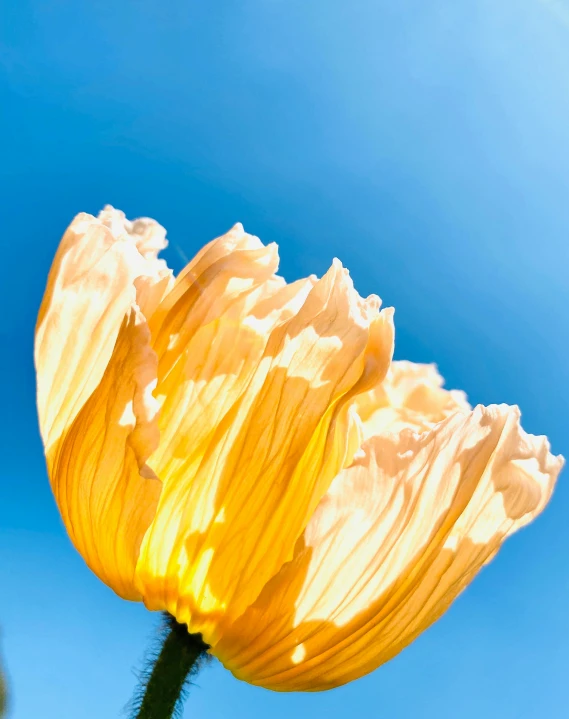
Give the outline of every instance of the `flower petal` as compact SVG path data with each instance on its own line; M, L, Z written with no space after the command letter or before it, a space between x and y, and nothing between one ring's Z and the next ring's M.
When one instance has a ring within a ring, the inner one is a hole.
M157 515L145 539L137 572L141 592L150 609L165 608L209 641L220 625L238 614L255 598L266 581L291 557L295 542L332 478L352 457L361 440L359 421L349 404L356 393L366 391L386 373L392 350L391 311L378 315L378 299L361 300L338 262L320 282L303 281L293 290L276 282L268 248L259 249L239 236L239 227L223 253L214 244L193 263L194 270L185 274L186 292L166 299L156 346L160 356L158 394L165 396L161 411L161 446L149 462L165 483ZM214 265L207 266L207 255L214 256ZM251 293L257 293L257 302L251 302Z
M59 443L46 455L54 494L71 539L91 569L120 596L130 599L141 599L134 585L134 571L142 538L154 515L162 485L146 464L146 460L158 444L157 402L151 394L156 381L156 356L150 348L150 335L144 318L139 311L133 310L123 322L112 355L101 381L79 412Z
M551 495L563 458L550 456L546 439L525 434L519 425L518 408L479 407L469 414L456 413L423 435L408 431L369 439L353 464L335 479L297 545L294 558L269 582L256 602L222 635L212 650L237 677L268 688L285 691L315 691L337 686L366 674L397 654L442 614L483 565L494 556L504 539L540 513Z
M457 411L469 411L470 407L463 392L443 389L443 381L434 364L419 364L407 361L394 361L391 365L385 380L357 400L357 409L363 424L364 434L366 438L385 432L396 432L409 428L419 431L425 431Z
M145 261L144 266L144 274L135 279L137 305L148 320L164 297L172 288L174 281L173 274L164 260L158 258L158 253L168 245L165 228L152 219L144 217L129 221L123 212L108 205L98 214L98 220L112 231L113 237L127 237L136 248Z
M142 536L152 517L160 489L160 482L139 477L139 469L148 476L153 475L144 463L158 443L157 406L151 392L156 380L156 357L151 350L148 326L136 303L150 308L149 292L156 303L158 284L166 290L170 273L155 255L165 244L163 229L151 220L128 222L123 214L107 206L98 219L84 213L76 217L64 235L52 266L37 323L35 348L38 412L52 490L71 538L91 568L123 597L140 598L133 585L134 568Z
M232 319L240 320L242 303L247 301L250 295L268 282L272 286L275 278L274 273L278 265L278 250L274 244L265 247L258 238L244 232L242 226L238 224L223 236L206 245L177 277L173 286L158 307L151 321L152 342L160 361L160 375L165 376L175 363L179 362L188 341L199 327L217 319L232 309Z
M157 260L147 260L141 255L131 237L115 225L116 235L100 220L83 213L75 218L62 239L49 274L47 286L37 320L35 344L35 360L37 375L37 401L41 432L47 452L57 441L100 381L110 358L122 321L137 299L135 281L154 277Z

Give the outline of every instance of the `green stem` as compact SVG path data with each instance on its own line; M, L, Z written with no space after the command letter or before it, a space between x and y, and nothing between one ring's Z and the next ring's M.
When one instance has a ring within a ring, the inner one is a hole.
M201 634L189 634L186 625L180 624L172 617L166 614L166 631L162 648L150 673L143 678L139 694L140 698L132 719L171 719L182 696L185 683L190 675L197 673L200 663L209 647L203 642Z

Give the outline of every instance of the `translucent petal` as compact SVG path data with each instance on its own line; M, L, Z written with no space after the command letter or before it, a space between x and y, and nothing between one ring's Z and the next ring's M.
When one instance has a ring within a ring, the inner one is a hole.
M145 260L144 274L135 279L137 305L146 318L150 318L166 294L171 290L174 283L173 273L167 266L166 262L158 257L159 252L167 246L166 230L153 219L144 217L129 221L123 212L108 205L98 214L98 220L111 230L115 237L127 237Z
M55 256L37 321L35 343L35 360L37 376L37 401L41 433L47 451L57 441L101 379L110 358L122 321L137 301L142 304L142 298L137 296L136 283L159 281L158 275L162 270L158 260L144 258L122 224L108 220L112 208L106 208L106 223L84 213L77 216L66 231Z
M382 382L365 394L358 397L356 404L362 423L365 438L386 432L397 432L409 427L417 431L425 431L444 419L458 411L468 411L470 407L463 392L454 390L450 391L443 388L443 380L437 371L436 366L431 364L420 364L407 361L394 361L391 365L386 377Z
M151 220L128 222L123 214L107 207L98 219L84 213L75 218L62 239L53 263L37 323L35 348L38 410L49 474L54 494L69 534L93 570L121 595L140 598L133 585L134 568L142 536L152 517L161 485L139 476L139 469L148 476L154 476L144 462L158 443L157 405L151 393L156 381L156 355L151 351L148 327L138 304L150 309L149 291L155 300L160 293L149 289L164 282L169 273L155 255L165 243L163 229Z
M453 415L423 434L406 432L370 438L352 465L337 476L314 514L296 548L294 558L269 582L256 602L221 636L212 651L240 678L268 688L285 691L315 691L337 686L366 674L394 656L439 617L484 564L494 556L504 539L536 516L548 501L563 459L550 456L546 439L525 434L520 428L517 408L494 406Z
M101 381L57 444L46 454L54 494L71 539L91 569L119 595L129 599L141 599L134 585L134 571L142 538L154 515L162 485L145 463L158 444L157 403L152 394L156 379L156 356L150 348L148 328L142 314L133 309L128 317L124 320L111 357Z
M265 248L238 228L200 254L183 276L184 293L177 285L157 311L156 347L160 358L157 394L161 401L161 444L149 463L165 483L157 515L145 539L138 568L139 587L149 608L165 608L209 641L223 623L238 615L258 594L264 584L292 554L294 544L332 478L350 460L362 440L359 421L350 404L353 397L382 379L390 362L393 337L391 311L378 312L379 299L362 300L353 289L346 272L337 261L322 280L308 279L286 287L274 274L277 256L271 246Z

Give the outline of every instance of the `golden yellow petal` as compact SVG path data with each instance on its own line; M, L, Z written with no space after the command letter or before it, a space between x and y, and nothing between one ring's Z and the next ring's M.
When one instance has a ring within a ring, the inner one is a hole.
M134 571L142 538L154 515L162 485L146 464L146 460L158 444L157 403L152 394L156 379L156 357L150 347L148 326L140 312L133 310L123 322L111 357L102 379L61 439L46 455L54 494L71 539L91 569L120 596L129 599L141 599L134 585Z
M389 364L392 348L391 312L378 313L378 298L360 299L339 262L318 283L311 279L286 287L274 276L276 252L271 246L265 248L239 228L204 251L184 275L185 294L177 285L155 314L159 372L157 395L161 399L161 444L149 463L165 483L156 518L145 538L137 571L140 590L149 608L165 608L209 641L221 624L238 615L258 594L265 582L292 556L294 543L332 478L350 460L362 440L358 417L351 407L353 397L381 380Z
M370 438L351 466L338 475L320 504L297 545L294 558L269 582L256 602L220 637L212 650L236 676L254 684L281 691L317 691L337 686L366 674L394 656L439 617L484 564L494 556L504 539L536 516L548 502L563 459L550 455L546 438L528 435L520 428L517 408L496 406L455 414L421 435L411 431Z
M123 319L137 300L142 303L135 286L136 281L143 283L146 279L159 281L155 274L164 271L158 260L144 258L138 250L136 244L123 226L109 222L110 207L102 221L84 213L75 218L63 237L53 263L36 325L35 358L37 377L37 401L41 433L47 451L56 443L101 379L109 360Z
M154 347L160 359L160 375L165 376L179 359L187 343L196 329L227 314L233 306L232 319L241 320L240 304L267 281L272 287L275 279L274 273L278 265L278 253L276 245L264 246L259 239L244 232L243 227L239 224L234 226L230 232L206 245L177 277L173 286L156 310L150 324Z
M140 478L139 467L147 474L152 474L144 463L158 442L157 407L151 393L156 380L156 359L150 348L148 326L137 304L149 311L166 290L171 274L156 254L165 245L164 230L151 220L127 221L123 214L107 206L98 219L84 213L76 217L64 235L51 268L37 324L35 347L38 411L51 485L64 521L74 543L96 573L122 596L139 597L133 585L133 570L142 536L151 518L160 488L158 481Z
M116 238L126 234L138 251L146 260L159 262L162 267L165 261L157 259L158 253L167 247L166 232L165 228L151 218L142 217L129 221L123 212L107 204L97 217L102 224L109 228Z
M366 438L385 432L397 432L410 427L416 431L425 431L457 411L468 411L470 407L463 392L443 389L443 381L434 364L420 364L407 361L394 361L391 366L384 381L357 399L357 410L362 420L364 434Z
M174 282L173 272L167 267L166 261L157 258L160 251L168 245L166 238L166 230L153 219L144 217L129 221L123 212L107 205L99 214L97 219L103 224L110 229L114 237L127 237L136 248L145 261L144 266L144 273L135 279L136 293L136 302L146 319L150 318L166 294L172 289Z

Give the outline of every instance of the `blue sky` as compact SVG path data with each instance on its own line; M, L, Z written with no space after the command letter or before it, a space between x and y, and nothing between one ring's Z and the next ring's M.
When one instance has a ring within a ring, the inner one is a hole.
M396 356L417 361L436 361L449 386L465 389L473 403L519 403L527 430L549 435L555 451L569 455L567 432L569 257L569 2L565 0L444 0L383 2L379 0L200 0L87 2L20 0L0 4L0 213L3 262L0 366L4 380L3 459L0 470L0 617L2 652L9 673L15 719L97 719L118 716L129 698L158 617L117 598L89 572L68 541L49 490L35 416L31 334L49 265L62 232L77 211L95 212L109 202L133 216L152 215L168 228L171 244L166 256L176 269L201 245L240 220L250 232L279 243L286 279L323 272L337 255L349 269L361 294L375 292L396 309ZM278 695L240 683L215 662L202 673L191 691L184 716L217 719L345 717L356 712L372 719L563 719L569 702L569 488L563 474L549 509L534 525L515 536L441 620L393 661L366 678L329 693Z

